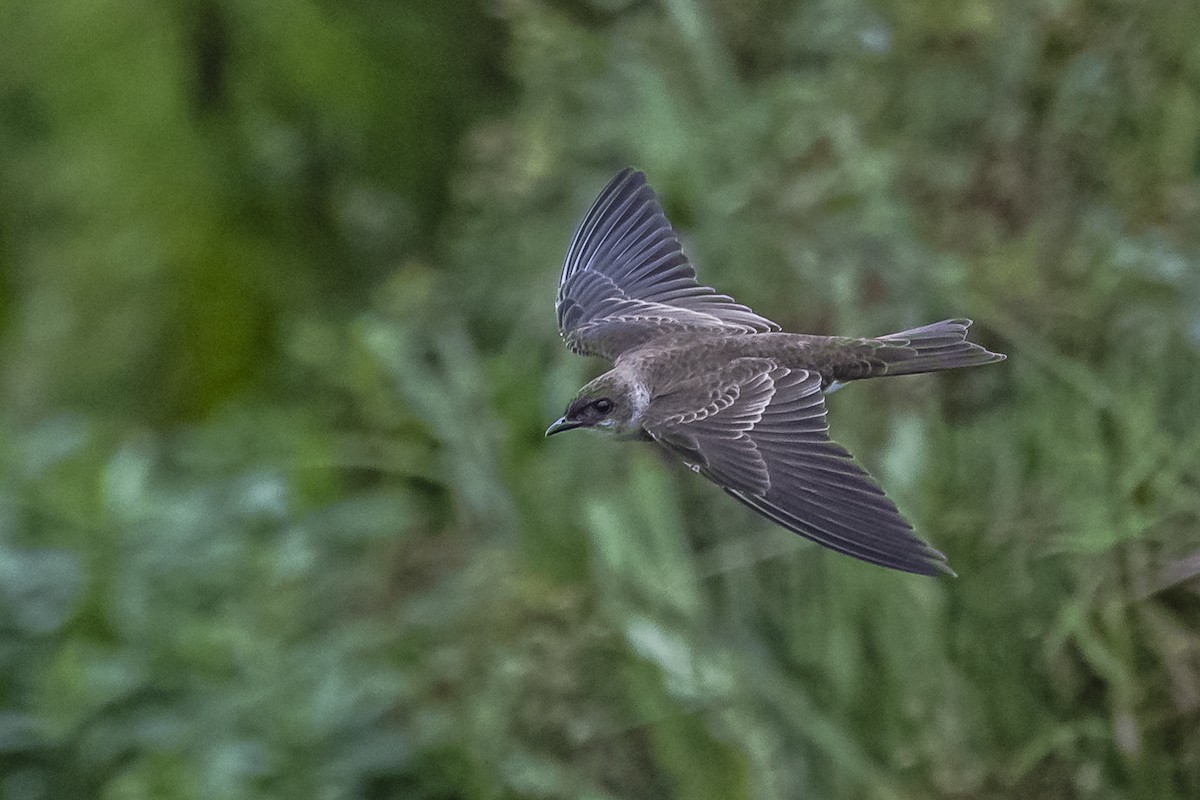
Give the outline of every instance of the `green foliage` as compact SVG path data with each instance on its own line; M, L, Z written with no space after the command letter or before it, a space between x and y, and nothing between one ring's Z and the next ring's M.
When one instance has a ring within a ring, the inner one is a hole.
M502 2L76 2L0 6L0 798L343 798L1193 798L1200 793L1200 159L1200 12L1194 3L975 2L506 0ZM831 426L963 577L942 582L889 573L814 548L759 519L647 448L572 434L546 441L540 433L595 368L556 342L551 301L562 252L580 213L614 170L632 163L648 171L703 278L792 330L872 335L959 314L975 317L979 338L1011 359L990 369L851 386L830 398Z

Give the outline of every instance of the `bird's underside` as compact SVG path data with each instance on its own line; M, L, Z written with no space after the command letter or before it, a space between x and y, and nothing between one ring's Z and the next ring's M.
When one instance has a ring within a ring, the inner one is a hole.
M741 502L779 525L834 550L880 566L921 574L951 572L942 554L921 541L876 483L828 433L823 390L851 381L882 376L913 374L990 363L1005 358L966 340L969 320L953 319L877 338L860 339L782 333L775 323L698 282L642 173L625 170L605 188L579 226L564 263L556 305L561 335L572 351L609 358L615 367L586 386L549 433L576 427L594 427L653 440Z

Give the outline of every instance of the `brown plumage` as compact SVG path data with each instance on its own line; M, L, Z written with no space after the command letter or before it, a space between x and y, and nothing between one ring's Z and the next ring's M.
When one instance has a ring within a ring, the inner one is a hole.
M876 483L843 448L829 440L823 393L850 381L882 376L914 374L997 362L1006 358L965 340L970 320L953 319L877 338L862 339L783 333L776 324L699 282L643 174L626 169L603 190L577 229L564 262L556 306L561 336L574 352L613 360L613 369L583 387L547 435L584 426L627 438L650 438L746 505L788 529L839 552L889 568L923 574L950 572L943 555L920 540Z

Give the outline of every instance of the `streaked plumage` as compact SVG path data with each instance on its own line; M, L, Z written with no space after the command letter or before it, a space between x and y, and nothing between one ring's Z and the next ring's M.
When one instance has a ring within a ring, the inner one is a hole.
M546 435L578 427L596 428L624 438L652 439L747 506L784 527L836 551L877 565L922 574L950 572L943 555L921 541L876 483L828 434L823 393L850 381L879 376L911 374L992 363L1006 358L965 340L970 320L955 319L872 339L781 333L778 325L699 282L643 173L626 169L609 182L581 222L566 254L556 304L560 333L571 351L610 359L614 368L585 386Z

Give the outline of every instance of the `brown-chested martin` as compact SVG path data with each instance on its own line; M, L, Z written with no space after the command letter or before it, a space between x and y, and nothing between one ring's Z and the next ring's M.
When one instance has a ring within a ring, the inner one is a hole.
M779 525L833 550L877 565L918 574L952 573L943 555L919 539L891 501L845 449L828 439L824 394L846 382L873 377L914 374L994 363L1006 357L965 340L970 319L952 319L876 338L852 338L784 333L776 323L700 283L644 174L626 168L605 187L579 225L567 252L557 293L556 310L561 335L572 352L609 359L614 367L583 387L546 434L588 427L624 438L651 439L738 500Z

